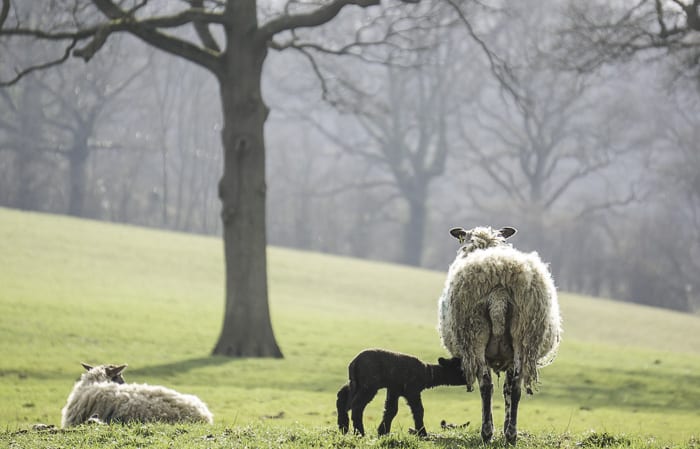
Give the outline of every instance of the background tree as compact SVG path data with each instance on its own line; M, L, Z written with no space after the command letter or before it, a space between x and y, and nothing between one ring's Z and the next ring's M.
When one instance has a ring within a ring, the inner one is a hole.
M290 3L284 10L261 24L258 20L259 9L256 0L230 0L226 1L192 0L169 13L155 14L160 9L150 1L118 2L107 0L93 0L89 2L62 2L63 9L54 15L56 22L45 28L36 28L22 21L23 15L15 1L3 0L0 12L0 35L7 37L28 36L44 40L66 42L62 56L53 60L23 68L8 84L37 69L63 62L72 54L88 61L102 48L113 33L127 32L154 47L198 65L213 74L219 84L223 118L222 141L224 152L224 170L219 186L226 266L226 304L221 334L213 352L218 355L282 357L271 326L268 303L265 218L265 148L263 130L268 111L262 97L261 80L263 65L270 45L279 48L295 46L293 40L282 43L275 41L275 37L298 29L320 26L334 18L347 5L366 7L378 4L380 0L335 0L319 6ZM196 37L176 30L190 24L195 29Z
M569 20L559 28L560 39L558 47L560 60L565 67L579 70L590 71L609 63L619 63L640 55L652 59L664 59L677 75L699 81L700 45L696 37L700 29L700 3L696 0L642 0L634 3L593 1L589 2L570 2L562 5Z
M37 85L36 76L31 75L23 89L18 89L11 93L7 91L0 91L0 102L2 109L0 116L0 156L10 168L3 178L5 186L3 194L3 204L20 209L33 210L40 208L39 193L53 177L42 177L38 170L41 166L50 164L50 158L54 148L48 146L43 131L43 125L39 119L43 114L40 91Z
M392 170L398 168L380 160L378 122L408 124L398 165L407 164L420 134L442 120L449 145L444 174L431 178L426 204L422 266L444 270L454 255L454 240L444 231L454 225L515 225L521 229L514 244L538 251L553 265L559 286L572 291L688 310L698 307L697 287L690 273L697 266L692 146L698 84L679 82L692 77L679 52L652 48L625 56L623 64L601 63L598 71L568 69L550 56L564 44L573 43L562 27L572 27L570 11L560 2L523 1L516 3L446 2L424 2L414 8L390 2L374 8L347 8L331 25L279 33L269 46L294 51L272 52L266 58L261 87L271 111L265 125L267 242L271 244L395 262L405 261L406 244L402 241L411 196L401 194ZM220 234L223 224L215 214L219 201L214 178L220 177L224 157L221 151L222 111L211 107L222 99L217 79L197 64L159 53L127 33L111 37L86 68L80 61L60 67L61 72L35 71L0 95L0 204L12 206L19 192L16 180L25 181L28 209L64 213L68 204L68 161L58 152L71 146L71 136L47 121L59 111L57 99L42 90L41 83L58 93L87 73L98 68L93 64L113 60L112 48L118 41L128 58L118 65L123 74L111 72L115 85L151 58L147 76L130 85L105 108L89 142L94 149L88 159L86 213L96 218L188 231ZM64 41L38 41L5 35L0 40L0 79L14 79L14 69L40 64L63 52ZM75 3L69 0L47 3L29 0L17 3L5 20L6 27L30 21L50 30L53 23L73 24L74 15L60 16L60 7ZM139 18L173 15L186 9L183 3L153 0L136 12ZM315 7L292 3L285 11L269 4L258 11L261 23L286 14L306 13ZM80 15L88 27L102 15L89 1L81 1ZM181 39L199 39L191 25L166 30ZM437 104L445 91L447 108L432 115L415 106ZM16 138L19 115L26 117L31 140ZM91 103L90 89L82 85L73 101ZM223 28L211 26L214 39L223 47ZM640 2L654 19L654 2ZM380 116L368 129L359 123ZM573 5L583 12L597 3ZM421 56L404 48L424 49ZM659 236L658 229L675 229ZM122 2L124 10L137 4ZM389 102L392 84L395 101Z
M402 228L399 262L410 265L420 266L424 247L426 211L430 182L444 172L449 147L446 122L449 116L449 76L455 72L446 70L444 61L440 63L424 61L412 67L400 67L390 60L387 65L379 67L380 74L374 77L375 85L366 89L346 83L343 92L338 92L332 102L354 122L345 125L359 132L345 132L343 136L333 140L349 155L365 159L367 164L374 165L378 173L375 184L391 184L407 207ZM364 137L364 142L346 138L353 133Z

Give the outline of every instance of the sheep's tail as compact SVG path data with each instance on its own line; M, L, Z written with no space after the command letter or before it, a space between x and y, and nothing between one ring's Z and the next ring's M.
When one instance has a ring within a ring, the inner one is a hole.
M491 334L495 337L500 337L505 334L508 305L510 298L508 290L503 287L497 287L489 293L487 302L488 304L488 311L491 324Z
M337 395L336 408L337 406L337 421L339 430L343 433L347 433L349 429L349 421L348 412L351 406L351 382L342 386Z

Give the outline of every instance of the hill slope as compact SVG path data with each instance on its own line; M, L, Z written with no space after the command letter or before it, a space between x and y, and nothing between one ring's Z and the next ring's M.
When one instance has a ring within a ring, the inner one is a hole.
M444 354L436 330L436 304L444 279L444 273L276 248L269 248L270 297L274 328L285 356L284 360L235 360L208 356L220 329L223 307L223 257L219 239L0 209L0 404L0 423L12 426L36 422L57 423L70 388L81 369L77 362L127 362L127 381L159 383L200 395L210 406L218 423L240 424L266 419L282 425L296 421L313 425L335 425L335 391L346 379L346 364L361 348L379 346L415 354L430 361ZM543 371L541 391L522 402L520 422L525 430L581 431L591 429L649 434L666 439L686 439L698 429L700 393L700 320L697 316L578 296L560 295L566 336L557 361ZM480 423L479 397L454 386L425 393L427 428L436 431L440 420ZM383 401L376 398L366 414L366 428L376 426ZM410 426L408 410L401 406L396 430ZM502 413L502 406L496 401L496 417Z

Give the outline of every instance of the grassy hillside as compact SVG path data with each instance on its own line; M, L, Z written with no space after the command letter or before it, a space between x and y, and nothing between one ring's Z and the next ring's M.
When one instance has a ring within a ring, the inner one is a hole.
M332 429L335 422L335 392L346 379L346 364L361 348L383 347L415 354L428 361L444 354L436 329L436 304L444 279L444 273L275 248L269 251L270 298L274 329L285 356L283 360L229 359L209 355L220 329L223 307L223 258L221 241L217 239L0 209L0 428L21 429L37 422L58 424L67 395L82 370L79 363L128 363L127 381L163 384L198 395L209 404L218 425L234 427L263 424L275 427L306 426ZM700 434L700 319L695 316L572 295L562 294L560 299L565 322L565 338L557 362L543 370L541 390L521 403L520 426L527 433L608 432L682 442ZM427 430L437 432L441 418L454 423L470 422L472 431L480 424L480 395L453 386L425 393ZM366 412L365 427L377 426L383 402L379 396ZM411 424L408 408L402 405L394 429L404 433ZM503 413L500 399L495 407L497 425Z

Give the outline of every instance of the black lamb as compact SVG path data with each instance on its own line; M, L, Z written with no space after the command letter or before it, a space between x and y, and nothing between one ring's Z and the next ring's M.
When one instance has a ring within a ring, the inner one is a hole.
M461 368L460 358L447 359L440 357L437 364L427 364L413 356L380 349L369 349L361 352L348 365L349 381L337 393L338 426L342 433L348 433L349 427L348 410L352 410L352 419L354 430L361 435L365 434L363 423L363 412L368 403L373 399L379 389L386 388L387 392L383 417L378 429L378 435L390 433L391 423L398 410L398 399L402 396L406 399L413 415L416 432L421 436L427 435L423 421L424 411L420 394L424 389L442 385L466 385L466 380Z

